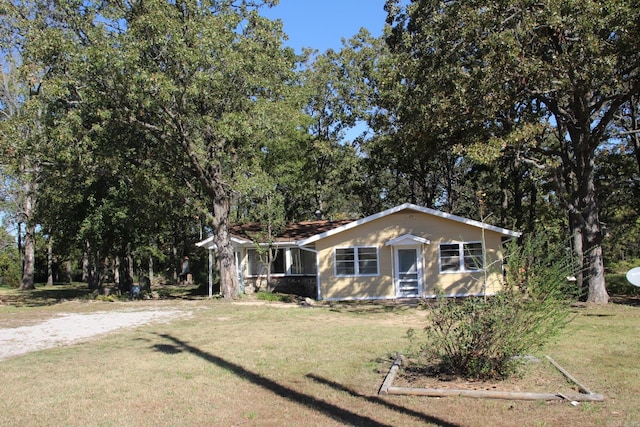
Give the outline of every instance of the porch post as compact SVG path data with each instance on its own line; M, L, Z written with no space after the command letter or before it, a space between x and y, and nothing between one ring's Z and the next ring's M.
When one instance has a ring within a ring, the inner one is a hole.
M213 278L213 249L210 248L208 252L208 282L209 298L212 298Z

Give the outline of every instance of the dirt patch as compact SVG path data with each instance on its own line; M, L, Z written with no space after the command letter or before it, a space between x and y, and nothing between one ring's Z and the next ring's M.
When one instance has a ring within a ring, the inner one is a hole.
M25 354L34 351L71 344L122 329L132 329L148 323L167 322L177 318L191 316L193 312L173 309L154 309L152 310L138 310L106 311L83 314L73 313L60 313L53 317L39 323L27 326L0 329L0 360Z

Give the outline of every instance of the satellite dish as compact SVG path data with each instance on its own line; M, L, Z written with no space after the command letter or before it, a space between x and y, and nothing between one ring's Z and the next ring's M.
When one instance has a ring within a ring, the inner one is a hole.
M633 285L639 287L640 287L640 267L630 269L626 274L626 277L629 282Z

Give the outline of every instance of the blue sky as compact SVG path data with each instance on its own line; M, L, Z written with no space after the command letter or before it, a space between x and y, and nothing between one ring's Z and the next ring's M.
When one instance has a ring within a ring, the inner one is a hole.
M381 35L386 17L386 13L383 9L386 0L281 0L277 7L264 10L263 15L271 19L282 19L285 33L290 37L286 44L294 49L297 53L301 52L302 47L309 47L323 52L330 48L338 50L342 47L341 38L349 39L358 32L361 27L365 27L375 36Z

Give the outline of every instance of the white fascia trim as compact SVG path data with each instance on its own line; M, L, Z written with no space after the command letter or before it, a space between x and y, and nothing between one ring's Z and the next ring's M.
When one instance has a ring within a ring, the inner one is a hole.
M367 223L404 210L411 210L451 220L484 229L493 231L507 236L516 237L520 237L522 233L487 224L477 221L455 215L409 203L403 204L349 223L333 229L296 242L297 245L305 245L325 238Z
M430 244L430 240L417 236L410 234L406 234L390 240L385 243L385 246L390 246L404 244L411 244L402 242L414 242L425 244Z
M196 246L201 247L208 249L217 249L217 245L213 241L215 236L211 236L206 239L196 243ZM230 239L233 246L241 246L252 242L247 240L232 236Z
M201 247L203 247L212 248L209 246L213 246L213 236L211 236L206 239L196 243L196 246Z
M261 247L273 246L276 247L288 247L295 248L296 246L296 242L292 241L276 241L278 242L266 243L258 243L257 245ZM248 248L256 247L256 243L251 241L244 241L243 245Z

